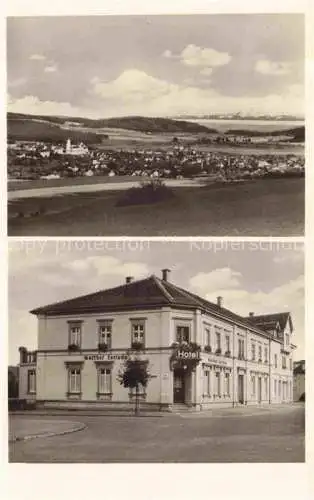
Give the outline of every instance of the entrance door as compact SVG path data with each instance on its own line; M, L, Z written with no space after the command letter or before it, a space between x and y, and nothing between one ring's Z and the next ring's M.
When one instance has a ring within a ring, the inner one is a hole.
M175 370L174 372L173 387L173 397L174 403L185 403L185 373L179 370Z
M238 399L239 403L244 404L244 376L242 375L238 375Z
M260 378L258 378L258 402L261 403L262 399L262 379Z

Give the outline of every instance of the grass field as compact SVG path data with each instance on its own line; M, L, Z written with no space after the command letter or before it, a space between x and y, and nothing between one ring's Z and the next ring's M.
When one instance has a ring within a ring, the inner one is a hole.
M75 194L52 197L23 199L10 202L8 208L8 232L10 236L240 236L302 236L304 232L304 178L257 180L241 184L225 185L212 185L201 187L174 188L175 195L174 199L153 205L125 207L117 207L116 205L122 193L113 191Z

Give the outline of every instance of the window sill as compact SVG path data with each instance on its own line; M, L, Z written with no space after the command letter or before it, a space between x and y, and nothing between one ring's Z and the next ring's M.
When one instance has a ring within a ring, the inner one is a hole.
M112 392L110 393L96 393L97 399L100 400L111 401L113 393Z
M77 400L81 399L82 394L81 392L75 393L71 392L69 392L66 394L68 399L72 399Z

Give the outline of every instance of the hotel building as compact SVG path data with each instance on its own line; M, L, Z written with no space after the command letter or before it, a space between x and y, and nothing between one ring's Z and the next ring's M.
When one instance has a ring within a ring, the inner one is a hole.
M38 349L30 353L25 347L20 347L19 394L20 399L35 400L38 406L51 407L101 408L129 406L134 399L134 393L120 385L117 377L124 360L134 354L148 361L152 377L147 386L140 391L142 406L169 411L178 408L205 410L213 407L293 402L293 367L292 354L295 347L292 343L293 327L290 312L257 316L252 313L243 317L223 307L222 298L218 296L217 303L210 302L169 282L169 270L163 269L161 279L153 275L145 279L135 281L129 276L121 286L41 307L30 312L38 317Z

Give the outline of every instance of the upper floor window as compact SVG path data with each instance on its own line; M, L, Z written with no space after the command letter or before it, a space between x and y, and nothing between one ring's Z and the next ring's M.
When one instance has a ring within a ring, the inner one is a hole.
M258 353L259 353L258 357L258 361L261 362L262 360L262 347L263 346L259 345Z
M274 363L276 369L278 365L278 358L276 353L274 356Z
M238 341L238 358L240 359L244 359L244 339L239 338Z
M226 335L225 339L226 341L226 352L230 352L230 335Z
M289 334L285 334L285 340L286 346L289 346Z
M220 351L221 353L221 333L217 331L216 332L216 351Z
M290 357L289 362L289 369L291 372L292 368L292 360Z
M268 349L266 346L264 349L264 362L267 363L268 361Z
M82 322L69 322L69 345L71 345L79 347L81 346L82 326Z
M144 347L145 345L145 323L143 320L139 321L136 320L132 321L132 345Z
M190 339L190 330L189 326L177 326L176 331L176 341L180 343L187 342L185 343L189 343Z
M32 393L36 393L36 371L34 370L28 370L27 388L27 392L30 394Z
M211 332L209 327L205 328L205 344L206 346L210 346L211 344Z
M111 348L112 340L112 322L110 321L106 322L99 322L98 333L99 340L99 344L104 344L109 348Z
M282 368L285 369L286 367L286 357L284 356L282 356Z
M255 361L256 357L256 347L255 342L252 342L251 347L252 360Z

